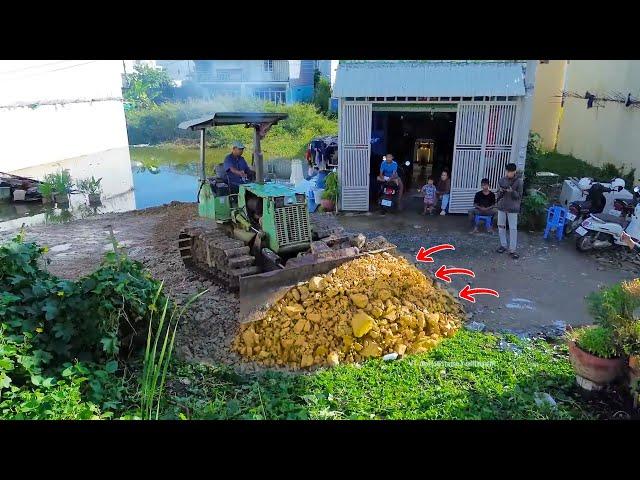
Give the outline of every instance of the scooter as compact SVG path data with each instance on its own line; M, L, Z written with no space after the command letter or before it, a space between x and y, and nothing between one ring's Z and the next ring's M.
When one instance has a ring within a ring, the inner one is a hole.
M388 180L380 182L379 195L379 204L383 214L394 209L397 209L397 203L399 191L399 187L393 180Z
M576 242L576 247L579 251L584 252L596 249L601 249L610 248L616 245L624 245L621 239L622 232L626 233L636 242L640 241L640 194L640 187L637 186L633 188L634 194L635 205L633 213L628 220L620 216L616 216L605 214L593 214L583 221L580 226L576 228L575 232L577 237Z
M565 225L565 235L569 236L591 213L598 214L606 210L607 200L601 210L592 212L591 207L591 202L586 200L578 200L570 203L568 207L567 218ZM620 191L624 189L625 183L623 179L617 178L608 183L596 182L592 184L598 184L607 190L610 189ZM619 215L618 211L622 213L623 208L621 204L622 199L614 199L614 208L609 211L610 214ZM608 192L603 193L606 197Z

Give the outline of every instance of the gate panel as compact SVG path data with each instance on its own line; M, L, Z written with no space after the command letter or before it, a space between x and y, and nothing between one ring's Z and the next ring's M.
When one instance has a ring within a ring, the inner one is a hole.
M339 142L338 171L341 188L340 210L368 211L369 207L370 142L371 138L372 108L371 103L342 102L339 121Z
M492 191L497 188L498 180L504 173L505 164L513 161L516 135L517 104L514 102L486 103L477 104L460 103L458 107L452 173L452 183L449 212L454 213L466 213L473 205L474 194L480 189L481 178L489 178Z

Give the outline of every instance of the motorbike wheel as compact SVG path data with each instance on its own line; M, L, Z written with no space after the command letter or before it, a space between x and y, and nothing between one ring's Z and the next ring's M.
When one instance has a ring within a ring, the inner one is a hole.
M585 234L587 235L577 238L576 243L576 249L582 252L586 252L593 249L593 241L594 239L592 234Z
M577 219L572 222L569 222L565 224L565 236L569 235L580 225L581 221L578 217Z

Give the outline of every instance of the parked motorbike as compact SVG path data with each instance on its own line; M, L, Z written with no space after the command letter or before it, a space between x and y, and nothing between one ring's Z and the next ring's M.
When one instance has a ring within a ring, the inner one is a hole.
M586 219L581 224L575 231L577 237L576 242L576 247L579 251L584 252L596 249L601 249L610 248L616 245L625 245L621 238L622 232L627 233L634 241L638 242L640 238L640 199L640 187L637 186L633 188L634 194L634 206L633 213L628 218L606 214L592 214Z
M604 209L606 204L606 200L602 202L602 208L595 210L592 207L592 202L589 200L579 200L570 203L567 215L567 221L565 224L565 235L570 235L584 220L588 218L590 214L600 214ZM588 178L583 178L578 183L582 191L592 190L594 186L599 186L603 191L602 195L604 199L604 193L615 191L621 191L625 186L624 179L613 179L610 183L606 184L599 182L593 182ZM620 199L616 199L614 203L614 208L622 213L623 208L620 202L624 202Z
M392 210L397 209L399 191L399 187L394 181L388 180L380 183L379 194L379 204L383 213L385 213Z

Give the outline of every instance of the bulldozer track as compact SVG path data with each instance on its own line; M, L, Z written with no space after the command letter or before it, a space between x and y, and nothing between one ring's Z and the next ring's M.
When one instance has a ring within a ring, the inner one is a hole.
M185 267L218 283L232 291L238 291L240 277L259 273L259 267L255 265L255 257L250 254L250 249L242 241L229 237L223 228L218 227L217 224L194 224L186 227L179 233L178 248Z

